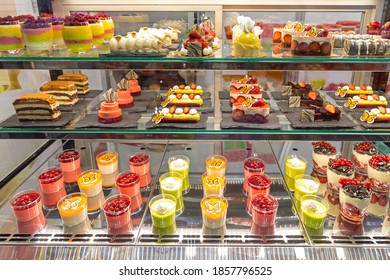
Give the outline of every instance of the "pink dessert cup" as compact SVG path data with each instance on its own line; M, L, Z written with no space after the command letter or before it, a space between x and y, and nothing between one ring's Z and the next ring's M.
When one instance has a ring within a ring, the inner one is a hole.
M42 211L42 206L41 195L38 191L34 190L28 190L17 193L10 201L11 206L16 218L20 222L25 222L31 220L40 215Z
M257 194L259 194L268 195L270 191L271 181L270 177L264 174L262 175L253 175L248 178L248 191L247 206L246 204L248 214L252 215L252 210L251 199Z
M65 172L71 172L76 170L80 168L80 151L76 149L67 149L58 155L58 159L61 169Z
M247 181L250 176L255 175L264 175L265 169L265 162L261 159L257 157L250 157L244 160L244 180L243 191L246 196L249 189Z
M131 218L131 198L128 196L123 194L119 194L110 197L106 201L103 207L107 223L108 228L124 228L127 224L132 223Z
M152 178L150 172L146 173L148 174L142 175L140 177L140 188L142 188L146 187L151 184L152 180Z
M63 172L64 179L64 183L67 184L72 184L77 182L77 179L82 172L81 167L73 171L69 172Z
M116 182L120 194L124 194L130 197L137 196L140 192L140 176L136 173L128 171L123 171L125 172L121 172L117 177Z
M275 198L270 195L257 194L251 199L252 209L252 222L256 224L261 227L270 227L274 225L277 211L278 207L278 202Z
M49 209L56 208L59 200L67 195L66 191L64 187L62 187L62 188L55 192L51 193L42 193L42 202L43 206L45 209Z
M18 233L23 234L32 234L36 233L40 231L44 228L46 224L46 220L44 215L42 211L41 211L38 216L28 221L23 221L25 222L18 221L17 223L18 229Z
M132 172L136 173L141 176L147 174L149 171L150 173L150 157L148 154L144 153L137 153L130 156L128 161L130 169Z
M62 170L58 168L53 167L53 168L46 169L43 171L38 175L38 179L42 192L48 194L57 192L64 187L64 178Z

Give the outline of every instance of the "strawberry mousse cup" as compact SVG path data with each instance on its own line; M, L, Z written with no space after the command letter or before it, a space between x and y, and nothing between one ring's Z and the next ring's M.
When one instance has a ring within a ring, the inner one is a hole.
M43 213L42 210L41 194L35 190L28 190L17 193L11 200L10 203L15 216L18 222L26 222L31 220L37 217Z
M163 174L162 174L159 179L161 193L164 194L168 194L174 196L176 200L176 217L184 212L184 204L182 192L183 178L183 174L176 172L168 172Z
M128 161L130 169L133 173L137 173L140 177L141 176L145 175L150 172L150 157L148 154L140 152L132 155L129 157Z
M113 229L123 228L129 224L132 224L131 215L131 199L129 196L122 194L118 194L108 198L103 207L107 223L108 228L115 228Z
M223 227L226 223L226 219L228 206L228 201L224 197L215 195L211 195L203 198L200 203L201 208L202 212L203 225L207 227L212 229L219 228Z
M373 185L372 190L372 195L369 207L368 208L368 212L376 216L381 216L386 214L389 207L389 200L390 178L390 157L386 155L374 155L369 161L367 169L367 173L369 181Z
M185 194L189 192L190 183L189 178L189 174L190 160L187 156L183 155L176 155L178 156L173 156L169 158L168 159L168 168L170 172L173 172L181 174L180 175L183 179L182 190L183 194Z
M79 14L73 14L69 16L66 16L64 20L63 31L63 36L65 44L67 48L71 53L78 54L84 54L92 48L93 42L93 35L87 19L85 15Z
M10 16L0 18L0 54L17 54L21 50L22 50L24 46L22 37L21 28L19 21Z
M87 201L87 197L85 194L78 192L67 195L58 202L57 207L62 220L64 226L68 227L72 227L83 223L88 220Z
M244 195L247 195L248 191L248 178L253 175L264 175L265 167L265 162L261 159L257 157L250 157L244 160L244 178L243 191Z
M114 151L105 151L100 153L96 156L96 160L98 167L102 174L111 174L117 171L118 169L118 153Z
M257 194L269 195L271 183L272 182L270 177L264 174L265 175L253 175L248 178L248 195L246 207L247 213L252 216L252 206L251 201L253 197Z
M206 167L206 171L208 175L213 175L223 177L225 177L225 173L227 164L227 160L224 156L218 155L213 155L206 157L205 162Z
M63 173L61 169L54 167L52 168L46 169L43 171L38 175L38 179L42 192L47 193L53 193L58 191L64 187L64 182Z
M153 227L158 228L167 228L175 224L176 220L175 221L176 213L176 199L172 195L166 194L160 194L153 197L149 202L149 207L151 215Z
M131 199L131 209L132 215L138 213L142 208L142 196L140 190L140 176L136 173L129 171L125 171L121 173L120 173L116 179L116 184L118 187L119 193L122 194L129 196Z
M252 222L261 227L272 227L275 223L275 219L277 211L279 205L277 200L273 197L271 195L267 194L258 193L252 197L251 201L252 215Z
M57 158L59 162L60 166L64 173L65 172L72 172L78 170L80 167L80 151L77 149L67 149L63 151L63 152L59 154Z
M202 174L203 197L204 196L215 195L224 196L224 193L226 189L226 186L225 177L223 177L212 175L208 175L206 171L205 173Z
M61 188L61 189L55 192L51 193L46 193L42 192L42 201L43 207L47 210L51 210L56 208L59 200L67 195L65 188Z
M30 19L21 24L21 29L24 43L28 52L33 55L46 54L51 51L53 44L54 38L52 24L48 21L43 19L39 19L31 20Z

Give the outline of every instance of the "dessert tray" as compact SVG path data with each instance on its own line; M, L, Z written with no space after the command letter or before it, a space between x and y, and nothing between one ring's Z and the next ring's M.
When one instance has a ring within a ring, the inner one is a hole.
M243 129L264 130L276 130L281 129L281 126L276 115L274 114L270 114L268 123L242 123L233 121L231 113L230 114L226 113L222 113L222 119L220 125L221 129Z
M71 112L61 112L61 116L58 120L54 121L50 120L46 121L22 121L24 122L19 121L18 117L16 114L12 116L0 123L0 127L9 128L15 128L36 127L40 127L61 128L65 126L74 119L75 115L75 113Z
M124 113L122 114L122 118L120 121L113 123L102 123L98 122L98 117L97 113L91 113L93 114L88 114L83 118L75 124L75 128L134 128L138 126L138 121L141 116L142 115L137 113L129 114Z
M295 128L305 128L303 129L310 128L320 129L323 128L353 128L357 126L354 122L349 119L345 114L341 113L339 121L324 121L304 122L300 121L300 113L301 112L297 113L286 114L287 119L290 121L292 127Z
M189 129L204 129L208 126L207 125L206 123L208 118L208 114L204 112L203 111L200 115L200 119L198 122L192 123L176 123L172 122L170 123L165 123L159 122L161 123L155 124L152 120L152 119L147 122L146 124L146 128L149 129L168 128ZM152 117L153 118L154 114Z

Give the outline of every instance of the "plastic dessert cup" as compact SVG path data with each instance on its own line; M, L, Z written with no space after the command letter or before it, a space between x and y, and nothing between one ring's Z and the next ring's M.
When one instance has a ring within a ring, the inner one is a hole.
M265 167L265 162L261 159L257 157L250 157L244 160L244 179L243 192L246 196L247 195L248 189L248 183L247 181L250 176L255 175L264 175Z
M347 185L340 188L340 193L339 197L340 203L340 214L343 218L348 220L352 223L362 223L364 219L367 209L370 203L372 193L371 186L364 185L355 186L346 184Z
M34 219L42 213L42 208L41 195L38 191L34 190L28 190L17 193L11 200L10 203L15 216L18 222L25 222Z
M108 198L103 207L108 227L111 228L122 228L131 223L132 223L131 218L131 200L129 196L122 194L118 194Z
M88 196L87 201L87 208L88 214L91 214L99 212L102 209L105 202L105 199L104 192L102 191L96 195L92 196Z
M108 19L101 19L101 21L104 27L104 33L105 33L104 37L104 41L108 42L114 35L115 28L113 20L110 18L106 18Z
M279 205L277 200L269 194L262 194L260 193L253 196L251 200L252 210L252 222L256 224L261 227L270 227L274 225L277 211Z
M57 204L59 200L67 195L66 191L64 187L62 187L62 188L55 192L51 193L42 193L42 203L44 208L49 210L57 207Z
M224 197L215 195L211 195L203 198L200 203L201 208L202 212L203 223L205 227L212 228L219 228L223 227L226 223L226 218L228 206L228 201Z
M64 183L67 184L73 184L78 181L77 180L82 171L80 166L79 168L73 171L69 172L63 172L64 179Z
M175 172L168 172L163 174L162 174L159 179L161 193L164 194L168 194L174 196L176 200L176 214L177 216L183 213L184 209L184 204L182 192L183 178L182 174Z
M286 182L289 189L293 191L294 190L295 178L297 175L304 174L306 170L307 163L306 159L298 155L288 155L285 161L285 170Z
M324 199L318 196L314 195L305 195L301 197L301 204L300 211L301 219L304 225L310 228L314 229L318 229L323 227L326 219L329 208L328 202Z
M146 187L151 184L152 180L152 178L150 172L146 173L145 175L141 175L140 178L140 188L142 188Z
M42 211L38 216L28 221L23 221L25 222L18 221L17 223L18 229L18 233L25 234L32 234L36 233L40 231L44 228L46 224L46 220L44 215Z
M320 184L319 180L318 179L308 175L302 174L295 176L295 184L294 197L293 199L299 213L301 197L308 194L315 195L317 194Z
M53 33L53 48L58 49L62 49L66 46L65 45L63 37L63 22L54 22L52 23Z
M77 183L81 192L87 195L87 197L92 197L98 195L101 191L102 193L102 175L100 171L95 169L91 169L86 171L85 171L80 174L77 180Z
M80 153L78 149L67 149L58 155L58 159L60 166L64 173L65 172L71 172L76 170L80 168Z
M206 167L206 171L208 175L214 175L222 177L225 177L225 173L227 164L227 160L224 156L218 155L213 155L206 157L205 161Z
M257 194L259 194L268 195L270 191L271 181L270 177L264 174L265 175L253 175L248 178L248 187L249 185L248 191L248 195L246 209L248 214L252 216L252 206L251 201L253 197Z
M41 172L38 176L38 181L40 185L42 192L48 194L57 192L64 187L64 178L62 170L58 168L53 167L45 170Z
M57 207L60 215L62 219L63 225L67 227L72 227L79 224L83 223L84 221L88 219L87 206L87 197L85 194L78 192L67 195L58 202Z
M93 40L92 30L87 22L80 23L80 25L73 26L66 22L64 22L63 31L63 36L65 44L67 48L71 53L82 54L88 52L92 48Z
M144 153L137 153L130 156L128 161L130 168L131 171L141 176L146 174L150 172L150 157L148 154Z
M214 195L223 196L225 191L226 187L225 177L222 177L214 175L208 175L206 171L205 173L202 174L202 178L203 194L205 196Z
M21 31L21 27L18 21L11 18L8 20L5 18L0 19L0 53L5 54L15 54L19 52L24 47L22 35Z
M176 155L178 156L173 156L169 158L168 159L168 168L170 172L173 172L181 174L180 175L183 179L182 189L183 193L184 194L188 193L190 185L189 176L190 159L186 156L182 155Z
M117 169L114 173L108 174L102 174L102 184L103 188L111 188L115 186L116 184L116 179L119 174L119 172Z
M131 199L131 210L132 214L134 214L138 212L142 209L142 198L140 190L140 176L137 174L133 172L128 171L124 171L118 175L116 180L116 184L118 187L119 193L122 194L129 196Z
M118 153L114 151L105 151L100 153L96 156L96 160L98 168L101 172L103 174L111 174L117 171L118 169Z
M172 195L166 194L160 194L155 196L150 200L149 205L150 210L152 219L153 227L162 228L167 228L175 223L176 203L176 199Z
M28 20L21 25L22 36L24 43L28 52L32 54L36 54L45 53L49 52L52 48L54 38L52 24L48 22L43 21L38 23L35 23L36 20Z

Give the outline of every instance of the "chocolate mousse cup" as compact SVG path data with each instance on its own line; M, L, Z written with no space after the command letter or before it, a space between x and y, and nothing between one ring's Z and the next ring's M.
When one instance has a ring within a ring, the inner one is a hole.
M368 178L367 173L368 163L372 156L376 155L378 153L378 149L377 148L373 143L369 142L363 142L359 143L355 143L352 152L352 157L355 164L356 165L355 178L361 181L366 181Z

